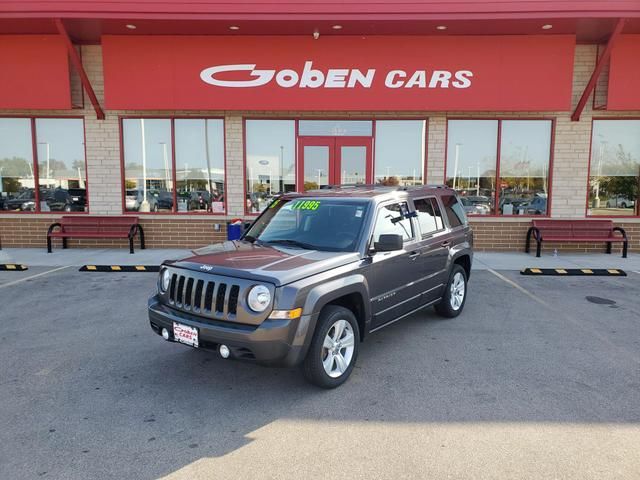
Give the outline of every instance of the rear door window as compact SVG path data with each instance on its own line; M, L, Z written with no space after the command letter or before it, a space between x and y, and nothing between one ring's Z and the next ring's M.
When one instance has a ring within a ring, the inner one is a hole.
M422 236L427 236L444 229L444 226L441 211L435 198L422 198L420 199L415 199L414 204Z
M451 228L453 228L464 225L468 223L464 210L463 206L455 195L443 195L441 198L447 218L449 222Z

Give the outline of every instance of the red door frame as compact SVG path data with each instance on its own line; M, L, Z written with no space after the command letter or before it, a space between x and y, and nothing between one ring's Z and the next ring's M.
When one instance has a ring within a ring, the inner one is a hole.
M343 146L361 146L366 148L366 162L365 183L369 184L373 184L372 159L372 137L355 136L351 137L317 136L299 136L297 140L298 153L297 180L298 190L304 191L304 147L309 146L324 146L328 147L329 155L328 184L335 185L341 183L341 161L340 148Z

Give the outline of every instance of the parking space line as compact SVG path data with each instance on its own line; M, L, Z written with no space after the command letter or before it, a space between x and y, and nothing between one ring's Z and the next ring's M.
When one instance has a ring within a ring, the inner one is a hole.
M549 308L552 308L549 304L537 296L527 290L515 282L511 280L494 270L489 267L488 271L510 285L526 295L535 301Z
M600 333L597 329L590 325L580 321L570 315L566 312L559 311L548 303L511 280L494 270L488 269L494 275L535 301L551 310L555 315L555 317L561 317L572 324L583 332L587 332L633 361L640 364L640 356L635 352L630 352L624 348L617 345L606 336Z
M0 289L8 287L33 279L58 271L65 269L70 268L70 266L65 266L57 268L51 270L19 279L5 284L0 285Z

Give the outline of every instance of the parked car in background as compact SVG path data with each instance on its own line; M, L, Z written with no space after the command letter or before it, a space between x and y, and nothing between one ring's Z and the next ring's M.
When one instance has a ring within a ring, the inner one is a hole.
M4 204L6 210L21 211L35 211L35 190L31 188L21 190L16 196L10 197L6 197Z
M523 204L519 207L519 214L522 210L522 214L529 215L543 215L547 213L547 193L537 193L531 202Z
M635 200L629 198L623 195L618 195L608 199L606 203L606 208L633 208L635 205Z
M51 211L78 212L84 212L86 205L86 189L74 188L67 189L57 188L48 192L48 196L44 197L41 192L41 201L45 201Z
M211 202L211 196L209 192L205 190L191 191L189 200L188 209L190 211L209 211Z
M126 210L131 211L139 211L140 207L144 200L144 192L141 190L126 190L125 203ZM153 212L157 212L159 208L158 203L156 197L152 194L150 190L147 191L146 199L149 204L149 211Z
M530 198L520 197L511 197L501 196L499 205L500 213L505 214L518 214L519 208L523 205L527 203L531 200ZM511 206L511 210L509 213L505 213L505 211L509 211L509 206Z
M488 197L480 196L468 196L464 197L460 197L464 210L466 214L481 215L486 215L490 213L490 202Z
M158 211L159 210L172 210L174 201L173 196L173 192L168 191L164 190L162 191L153 191L152 194L155 198Z

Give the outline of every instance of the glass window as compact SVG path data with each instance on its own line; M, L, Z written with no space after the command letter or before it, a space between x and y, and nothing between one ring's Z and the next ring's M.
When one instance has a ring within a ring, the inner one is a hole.
M225 177L224 124L223 119L176 119L174 123L175 135L177 212L208 213L224 213ZM170 195L171 204L174 200ZM163 149L168 147L164 144Z
M125 199L125 211L149 212L168 211L173 211L173 187L171 125L171 119L124 119L123 124Z
M449 120L448 125L446 184L457 191L462 198L467 198L468 213L481 214L489 214L494 213L496 178L496 169L498 124L498 120Z
M79 212L87 212L87 185L84 140L84 125L82 119L68 118L0 118L0 211L29 212L48 212L52 211ZM37 193L35 177L39 177L39 187ZM37 166L34 157L34 142L36 148ZM35 123L35 133L31 127Z
M546 215L549 184L549 171L551 148L552 120L449 120L448 125L447 164L446 183L458 192L465 213L475 215ZM496 178L498 152L497 137L500 129L499 164L500 178ZM498 194L498 205L496 208L496 189Z
M408 213L408 208L406 202L391 204L380 207L378 212L373 235L374 243L379 241L380 234L397 234L402 235L404 242L413 238L413 228L410 218L403 217Z
M501 127L499 199L499 211L505 215L515 214L538 215L547 215L548 182L552 124L551 120L516 120L510 121L504 120Z
M444 209L448 219L450 227L453 228L466 224L467 220L462 205L458 201L455 196L451 195L443 195L441 198L443 203Z
M384 121L376 121L375 148L375 183L380 183L386 185L418 185L423 183L423 172L425 160L425 142L426 120L400 120Z
M0 118L0 209L12 211L35 211L35 179L33 167L33 148L32 143L31 120L22 118Z
M247 120L245 124L246 132L246 207L247 213L257 213L263 210L269 203L274 194L281 192L291 192L296 190L295 173L295 145L296 147L295 124L294 120Z
M299 136L371 136L373 129L373 121L349 120L299 120Z
M48 118L35 120L38 161L40 204L40 211L44 212L48 211L85 212L87 207L84 135L82 119L73 119Z
M423 236L431 234L444 228L440 210L436 201L434 198L426 198L422 199L417 199L413 201L416 209L418 221L420 227L421 233Z
M639 203L640 163L640 120L593 120L593 127L590 166L588 215L620 216L640 215Z

